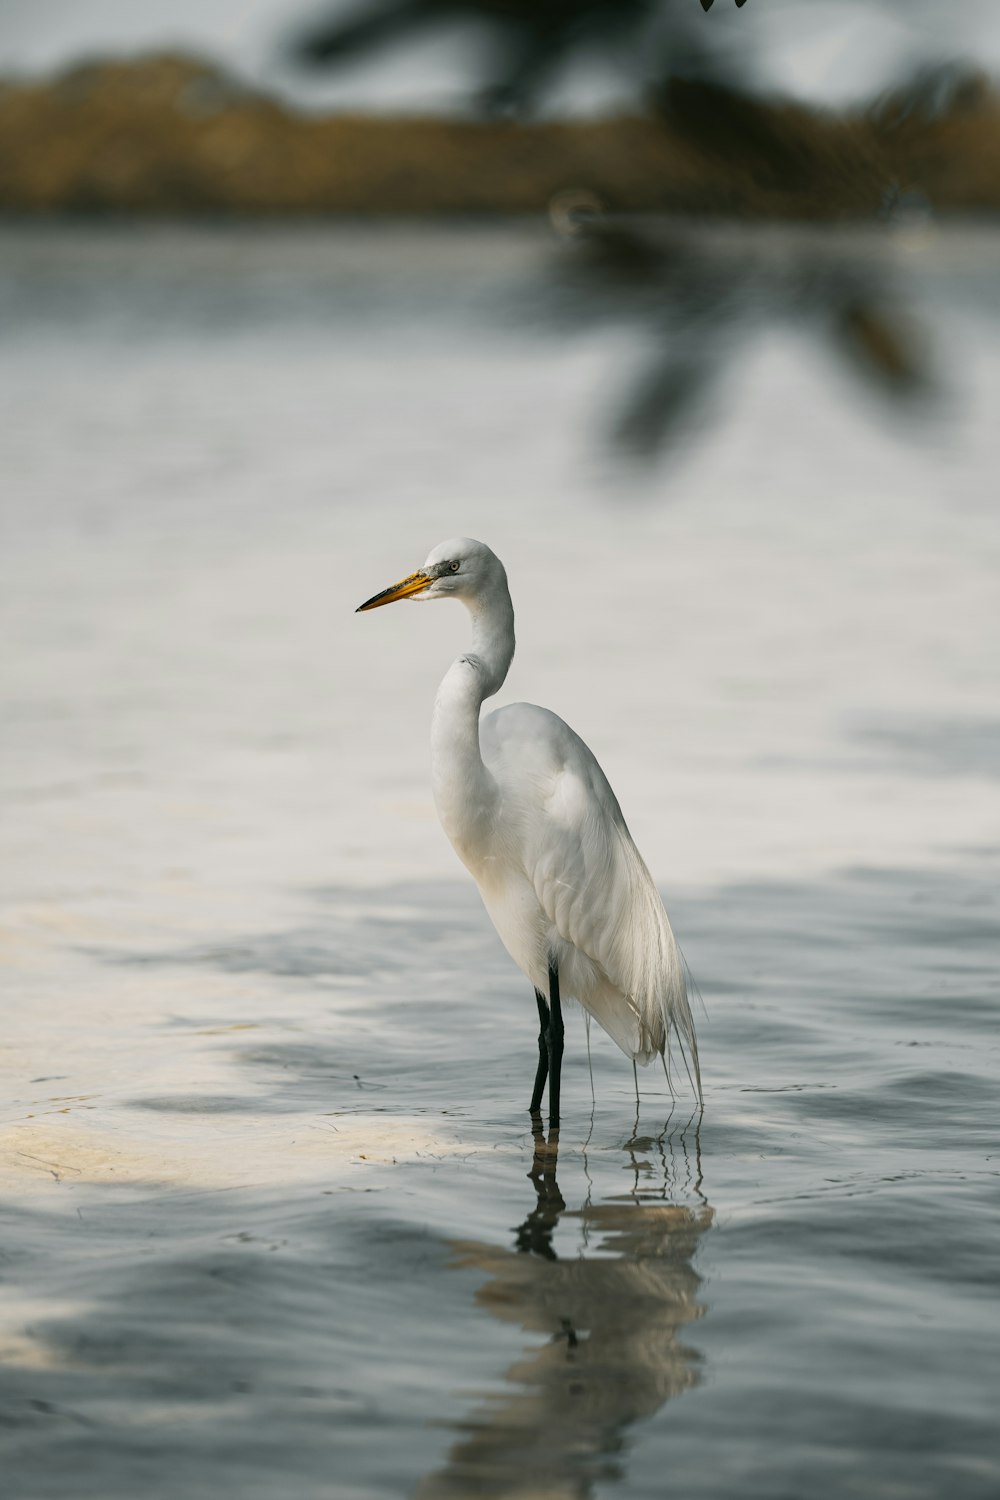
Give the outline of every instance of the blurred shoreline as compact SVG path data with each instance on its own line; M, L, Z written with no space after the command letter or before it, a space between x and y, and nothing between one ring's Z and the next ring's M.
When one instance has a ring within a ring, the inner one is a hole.
M141 216L264 217L506 215L542 213L562 190L583 190L612 212L662 212L811 221L876 219L910 207L920 214L990 214L1000 209L1000 96L986 79L970 76L943 107L924 108L918 96L887 96L868 111L833 116L792 102L740 98L741 117L719 130L707 113L703 126L640 114L599 119L526 121L302 113L196 58L167 54L77 66L53 79L0 81L0 213L11 215L117 214Z

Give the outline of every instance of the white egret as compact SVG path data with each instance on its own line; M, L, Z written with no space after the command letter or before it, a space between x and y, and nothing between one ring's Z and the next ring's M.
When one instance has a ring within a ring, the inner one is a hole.
M473 539L457 537L434 548L421 568L364 602L358 613L404 599L460 599L472 615L473 647L450 666L435 697L432 724L432 770L435 801L441 823L457 853L472 874L503 944L535 989L540 1024L538 1065L530 1108L536 1113L548 1078L550 1125L558 1125L563 1030L561 996L576 999L635 1063L663 1057L672 1031L690 1054L695 1088L701 1099L697 1044L680 954L656 886L631 837L613 791L591 750L562 719L547 709L522 703L502 707L480 721L480 707L505 681L515 650L514 615L504 567L489 547Z

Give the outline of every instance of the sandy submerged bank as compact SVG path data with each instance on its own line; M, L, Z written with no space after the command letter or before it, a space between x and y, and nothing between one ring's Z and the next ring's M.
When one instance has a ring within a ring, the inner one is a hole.
M754 118L711 150L711 129L679 131L644 116L524 123L425 118L307 115L241 85L206 62L184 56L166 55L79 66L53 80L0 83L0 212L25 213L235 214L250 215L525 213L543 211L558 191L578 187L595 193L612 210L719 213L808 218L864 217L878 212L898 192L917 191L938 211L981 212L1000 208L1000 96L982 79L956 90L947 110L885 106L871 113L833 118L787 102L747 106ZM743 142L736 160L732 141Z
M329 1067L329 1081L318 1084L313 1109L304 1114L273 1094L285 1078L284 1050L318 1026L333 1050L359 1048L358 1006L345 1003L324 1017L315 1004L277 1016L257 988L237 976L206 974L193 987L187 974L141 963L137 974L105 961L99 982L93 981L93 960L81 960L73 986L52 985L50 944L54 935L83 950L108 932L70 919L56 927L52 915L29 907L7 911L0 927L0 969L29 993L47 993L42 1026L35 1010L10 1020L1 1059L17 1080L8 1118L0 1123L0 1198L67 1205L67 1190L110 1187L155 1190L287 1189L291 1183L347 1187L370 1170L470 1150L469 1142L433 1109L380 1115L381 1091L370 1092L351 1078L352 1067Z

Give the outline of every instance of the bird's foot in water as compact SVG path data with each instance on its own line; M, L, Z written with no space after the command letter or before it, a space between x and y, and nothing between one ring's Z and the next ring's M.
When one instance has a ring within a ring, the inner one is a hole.
M550 1115L548 1119L548 1138L546 1138L544 1118L539 1108L530 1109L531 1129L537 1163L550 1154L554 1162L558 1152L559 1130L559 1122Z

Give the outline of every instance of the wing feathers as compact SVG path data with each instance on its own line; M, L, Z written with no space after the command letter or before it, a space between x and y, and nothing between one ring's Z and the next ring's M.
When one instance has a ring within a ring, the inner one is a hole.
M557 715L530 705L513 705L496 712L484 723L483 749L503 791L504 823L510 851L531 884L543 913L560 938L584 958L567 977L576 983L565 991L577 998L628 1055L644 1063L665 1051L671 1030L690 1057L695 1088L701 1097L696 1035L688 999L683 963L657 888L629 833L617 801L603 771L586 744Z

